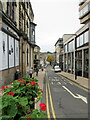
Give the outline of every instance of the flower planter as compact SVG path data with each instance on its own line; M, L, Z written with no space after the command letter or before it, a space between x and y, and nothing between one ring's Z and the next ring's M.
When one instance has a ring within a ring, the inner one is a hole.
M21 79L15 80L11 86L13 87L5 87L7 86L0 88L3 90L4 94L0 99L1 102L2 100L2 105L3 115L2 113L3 118L1 119L6 120L4 119L9 120L20 120L18 119L24 120L30 118L30 114L31 115L33 119L33 115L36 118L40 118L40 114L42 116L44 116L44 113L40 110L45 111L46 108L43 108L39 110L35 109L35 102L36 102L35 100L36 98L38 102L41 98L42 93L43 93L41 89L40 89L38 84L38 80L34 79L35 78L31 79L26 77L24 79L24 77ZM36 115L39 113L39 116Z

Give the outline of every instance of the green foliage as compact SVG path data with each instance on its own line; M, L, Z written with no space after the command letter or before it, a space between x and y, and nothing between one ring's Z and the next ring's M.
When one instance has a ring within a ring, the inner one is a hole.
M44 116L45 113L41 112L43 111L37 110L32 110L31 105L35 104L35 102L36 102L40 100L41 100L42 96L42 92L41 92L38 84L38 80L33 78L31 79L30 80L29 76L25 76L21 79L15 80L12 85L8 88L5 88L4 90L4 94L1 98L0 96L0 103L3 103L0 106L0 111L2 111L2 119L13 120L17 118L19 120L23 120L25 117L25 119L30 116L30 117L35 118L45 117ZM30 84L30 82L32 82L33 80L35 84L33 85ZM29 115L27 112L29 111L31 111ZM34 99L37 98L37 100Z
M54 61L54 56L50 55L47 57L47 61L50 62Z

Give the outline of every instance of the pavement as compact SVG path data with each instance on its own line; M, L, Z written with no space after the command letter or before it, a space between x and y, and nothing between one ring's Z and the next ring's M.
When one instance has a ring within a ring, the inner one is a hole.
M63 72L58 73L61 75L65 77L74 82L87 89L90 89L90 80L88 78L77 76L77 79L75 79L75 75L73 74L72 74L65 72L61 71Z
M39 70L38 75L37 77L35 72L33 75L33 77L37 79L38 81L38 82L40 89L44 90L43 89L43 85L45 76L45 68L44 71ZM38 101L35 105L35 109L39 109L40 108L39 105L41 101Z

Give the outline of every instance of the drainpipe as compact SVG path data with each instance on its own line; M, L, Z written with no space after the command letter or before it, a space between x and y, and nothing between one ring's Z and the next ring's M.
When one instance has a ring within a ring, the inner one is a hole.
M22 76L23 74L23 42L22 44Z

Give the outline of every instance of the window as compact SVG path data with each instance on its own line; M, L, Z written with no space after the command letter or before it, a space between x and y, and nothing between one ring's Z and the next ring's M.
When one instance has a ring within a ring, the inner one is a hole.
M9 1L11 0L8 0L7 5L7 13L12 19L13 21L15 18L15 7L16 5L15 0L14 1L12 0L12 2Z
M88 72L89 68L89 50L87 49L85 50L84 51L84 77L87 77L88 79L88 74L89 70Z
M27 49L27 66L28 64L28 47Z
M10 6L11 8L10 3L8 0L7 5L7 13L10 17Z
M28 21L27 22L27 28L29 28Z
M84 34L80 35L80 46L84 45L83 44L83 35Z
M84 43L87 43L89 41L88 38L88 32L87 30L84 34Z
M34 28L32 31L32 34L34 37L35 33Z
M19 66L19 41L15 40L15 66Z
M14 10L15 12L14 5L16 3L12 2L12 18L14 21Z
M83 13L84 15L87 11L88 13L88 3L83 9Z
M68 43L68 50L69 52L74 50L74 40Z
M81 17L85 14L90 10L89 8L89 4L87 4L83 9L79 11L79 17Z
M27 9L28 7L28 1L27 3Z
M85 32L81 35L78 37L77 36L76 42L76 46L79 47L83 45L89 41L88 38L88 34L89 34L87 30L86 32Z
M67 52L67 45L65 45L64 51Z
M81 46L80 45L80 41L78 36L76 42L77 47Z
M68 72L71 72L71 53L69 53L68 56Z
M82 76L82 51L79 51L75 54L77 55L76 58L77 59L76 64L76 68L77 74L78 76Z

